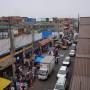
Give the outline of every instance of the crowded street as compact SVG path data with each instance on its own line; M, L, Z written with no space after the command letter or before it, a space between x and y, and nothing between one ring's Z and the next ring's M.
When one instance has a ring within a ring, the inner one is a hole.
M76 54L76 48L77 44L78 34L77 30L75 30L69 27L69 25L73 24L73 22L72 22L67 25L62 25L66 27L66 26L68 27L64 29L64 31L57 32L53 32L53 30L56 30L57 25L54 26L53 22L52 25L49 23L44 25L43 27L44 29L46 25L46 30L44 31L45 30L35 31L31 30L31 32L26 31L26 32L22 30L22 34L21 32L17 32L19 33L17 37L16 34L16 32L14 36L13 37L13 33L10 31L9 30L10 38L8 36L7 39L1 39L2 43L0 43L3 49L0 56L1 60L0 61L1 61L0 66L1 64L0 72L0 76L3 78L0 78L3 82L5 85L5 81L9 85L5 86L6 90L60 90L69 90L71 80L73 71L74 61ZM39 25L37 23L37 28L41 28L42 27L38 27L42 24L39 23ZM2 54L6 49L8 49L6 53ZM66 19L64 20L68 22L69 19ZM62 21L62 23L66 23L63 20ZM31 27L26 27L27 29L27 30ZM9 50L8 48L10 47L11 49ZM2 87L2 90L3 90L4 87ZM35 29L34 25L33 28L34 29ZM60 25L61 23L61 22L59 23ZM6 47L6 48L3 47L7 46ZM73 21L72 19L71 21ZM57 29L59 29L58 27ZM5 36L4 38L6 38ZM10 39L10 43L9 41ZM47 28L48 27L50 28ZM7 41L4 41L5 40Z
M89 5L90 2L85 0L83 2L79 0L69 1L71 0L20 0L1 0L0 4L2 10L0 10L1 13L0 18L0 90L90 90L90 17L88 9ZM86 8L85 6L86 3Z
M32 87L30 87L30 90L53 90L57 80L56 76L60 67L61 67L63 59L65 59L63 58L69 54L69 50L60 50L60 58L58 64L55 65L55 67L53 71L47 80L43 80L45 81L36 79L33 81ZM69 68L70 73L69 74L67 80L68 84L69 85L72 73L73 69L72 71L73 67L72 69L73 64L72 66L74 59L74 57L72 57L71 61L72 59L72 62ZM68 85L67 88L66 90L69 90Z

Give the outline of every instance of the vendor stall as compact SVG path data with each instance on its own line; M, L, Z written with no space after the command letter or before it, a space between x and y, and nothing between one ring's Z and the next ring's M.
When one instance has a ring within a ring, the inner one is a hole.
M51 45L51 40L49 39L45 39L41 41L39 41L39 45L41 53L47 52L49 48Z

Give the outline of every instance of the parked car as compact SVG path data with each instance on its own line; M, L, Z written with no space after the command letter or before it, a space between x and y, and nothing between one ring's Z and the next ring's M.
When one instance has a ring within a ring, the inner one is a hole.
M70 64L70 62L68 61L63 61L63 66L67 66L67 68Z
M67 71L68 73L67 66L61 66L57 74L57 78L64 77L66 77Z
M71 47L71 49L76 50L76 44L73 43Z
M66 56L64 60L66 61L70 61L70 56Z
M75 56L75 50L70 50L69 54L71 57Z
M55 85L54 90L65 90L67 85L66 80L66 78L62 77L58 79Z
M70 56L66 56L62 63L64 65L62 66L67 66L67 68L70 64Z

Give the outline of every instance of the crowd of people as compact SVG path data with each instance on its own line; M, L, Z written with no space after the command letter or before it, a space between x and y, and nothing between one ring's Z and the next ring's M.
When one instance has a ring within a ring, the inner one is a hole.
M54 56L55 58L55 63L59 63L58 62L59 57L58 59L59 55L59 48L58 47L54 47L51 51L50 50L48 54Z
M36 74L36 67L30 65L30 67L28 63L24 64L24 65L20 63L18 64L16 64L16 76L13 80L14 83L13 84L15 88L15 90L28 90L28 88L32 86L32 82L35 80Z
M27 62L25 64L21 63L16 63L16 70L15 75L17 76L13 79L13 83L14 82L12 86L13 86L12 89L13 90L28 90L28 88L32 86L32 84L35 79L37 75L38 67L36 67L36 66L31 64ZM58 63L58 58L57 58L59 55L59 48L58 47L54 47L52 51L49 52L49 55L55 56L55 63Z

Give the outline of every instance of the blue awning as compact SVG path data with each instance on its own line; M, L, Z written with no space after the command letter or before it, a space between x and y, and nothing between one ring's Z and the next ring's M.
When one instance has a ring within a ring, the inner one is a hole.
M36 64L37 63L40 63L43 59L45 57L41 56L37 56L35 59Z

